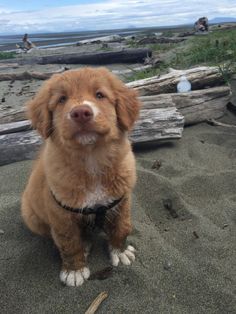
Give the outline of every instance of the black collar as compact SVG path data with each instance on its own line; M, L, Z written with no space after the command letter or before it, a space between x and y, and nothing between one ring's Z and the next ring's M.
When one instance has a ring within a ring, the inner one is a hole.
M106 206L101 205L97 204L93 207L75 208L70 207L66 205L64 205L57 199L52 191L51 192L51 193L54 199L58 205L64 209L74 213L85 214L83 215L95 214L97 214L95 215L104 213L108 210L118 205L123 198L123 195L122 197L118 199L113 201L113 202Z

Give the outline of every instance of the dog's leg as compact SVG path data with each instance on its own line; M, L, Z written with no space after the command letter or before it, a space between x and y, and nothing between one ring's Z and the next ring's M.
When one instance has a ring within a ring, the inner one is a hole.
M79 228L76 224L72 224L67 228L59 229L61 230L52 229L52 236L56 244L59 249L62 260L62 269L60 273L60 280L64 283L69 286L78 286L82 285L85 280L90 276L90 272L88 267L86 267L85 252Z
M30 206L23 200L22 203L21 211L22 217L25 223L30 230L34 233L38 234L42 236L50 237L50 229L49 225L45 224L34 212Z
M117 209L115 209L114 216L112 220L110 220L108 228L109 244L109 250L111 262L113 266L118 266L119 262L125 265L130 265L135 259L135 248L130 245L126 246L126 240L128 236L132 230L131 222L130 207L130 199L124 199Z

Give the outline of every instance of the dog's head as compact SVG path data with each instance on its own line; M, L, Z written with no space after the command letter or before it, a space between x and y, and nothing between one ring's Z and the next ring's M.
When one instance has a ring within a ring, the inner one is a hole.
M124 132L130 131L139 114L140 104L137 98L137 93L133 90L129 89L114 75L104 68L84 68L80 70L73 70L67 71L62 74L53 75L49 80L44 83L42 87L33 100L28 103L28 115L32 122L32 125L45 139L52 135L56 136L60 140L64 142L69 141L70 143L83 145L94 144L101 139L111 140L116 139Z

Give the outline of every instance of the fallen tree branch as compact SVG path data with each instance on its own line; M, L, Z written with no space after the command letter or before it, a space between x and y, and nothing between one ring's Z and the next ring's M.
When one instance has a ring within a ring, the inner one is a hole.
M94 314L97 310L101 303L108 297L108 293L105 291L103 292L101 292L92 303L89 307L85 313L86 314Z
M209 119L208 121L207 119L207 123L213 126L218 126L230 128L236 128L236 125L222 123L213 119Z

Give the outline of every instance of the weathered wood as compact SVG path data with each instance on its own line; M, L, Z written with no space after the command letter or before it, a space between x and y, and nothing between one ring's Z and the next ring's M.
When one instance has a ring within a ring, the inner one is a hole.
M56 74L64 72L68 68L63 68L55 71L42 73L40 72L32 72L26 71L18 73L0 73L0 81L8 81L23 80L34 79L45 80L52 76L54 74Z
M140 95L152 95L168 93L172 93L176 92L176 87L182 75L185 75L190 82L192 86L192 90L202 89L206 87L218 86L224 84L224 80L222 76L217 67L208 67L204 66L186 70L173 70L169 73L161 76L157 76L149 78L128 83L127 86L135 89L139 91Z
M207 119L207 123L213 126L219 126L229 128L234 128L232 129L236 128L236 125L230 124L228 124L222 123L213 119L209 119L208 121Z
M7 69L12 68L10 69L14 68L18 68L19 67L18 63L0 63L0 70Z
M28 120L23 120L25 121L21 121L10 123L0 124L0 135L8 134L13 133L29 130L31 129L31 122Z
M131 141L136 144L141 143L154 141L159 140L174 139L181 138L183 130L184 122L184 118L177 110L173 105L172 101L169 102L170 107L162 108L142 109L140 115L140 119L136 123L134 128L130 136Z
M134 129L130 137L131 141L136 144L139 143L154 141L164 139L162 140L171 139L176 139L181 138L184 124L184 118L176 109L171 99L166 104L166 108L153 108L141 110L140 118L135 125ZM30 125L29 121L26 120L21 123L11 123L4 127L4 125L0 125L0 131L6 133L8 128L9 134L0 135L0 151L2 152L0 155L0 165L27 159L31 159L35 156L34 152L37 151L42 141L39 135L34 131L18 132L20 125L21 129L28 129ZM9 133L15 131L16 133Z
M9 123L14 122L21 121L26 119L25 107L20 108L22 109L15 110L11 108L7 108L3 111L0 111L0 122L1 124L5 123Z
M152 50L145 48L140 48L138 49L128 49L117 51L102 52L90 53L86 54L82 53L76 54L78 53L60 55L56 55L37 57L27 58L17 60L19 64L87 64L100 65L120 63L133 63L144 62L145 58L152 55Z
M226 86L221 86L212 88L194 91L187 93L173 93L139 97L143 104L143 108L147 109L158 108L163 108L172 101L174 105L178 110L185 118L185 125L195 124L201 122L205 121L209 119L216 119L224 115L226 108L226 106L230 99L231 95L231 91L230 87Z
M225 114L227 103L229 102L231 95L231 91L230 87L226 86L222 86L218 87L202 90L197 90L187 94L183 93L179 94L172 94L172 99L175 104L177 109L185 116L185 125L200 123L198 122L203 122L209 119L217 119L221 117Z
M49 78L54 74L64 73L62 72L69 70L69 68L63 68L58 70L44 73L42 72L31 72L27 71L16 73L0 73L0 81L6 81L25 80L32 79L45 80ZM146 65L142 66L133 68L129 68L122 70L112 70L113 73L117 75L121 75L130 74L152 68L152 65Z
M13 162L31 159L34 159L37 151L42 142L41 138L39 136L36 131L27 131L25 132L21 132L2 135L0 137L0 152L1 150L0 159L0 165L8 164Z
M95 314L95 313L98 309L102 302L108 297L108 293L105 291L103 292L101 292L92 303L86 311L85 314Z
M88 44L101 43L106 42L104 43L111 42L120 42L125 39L119 35L111 35L107 36L99 37L96 38L81 40L76 44L78 46Z

